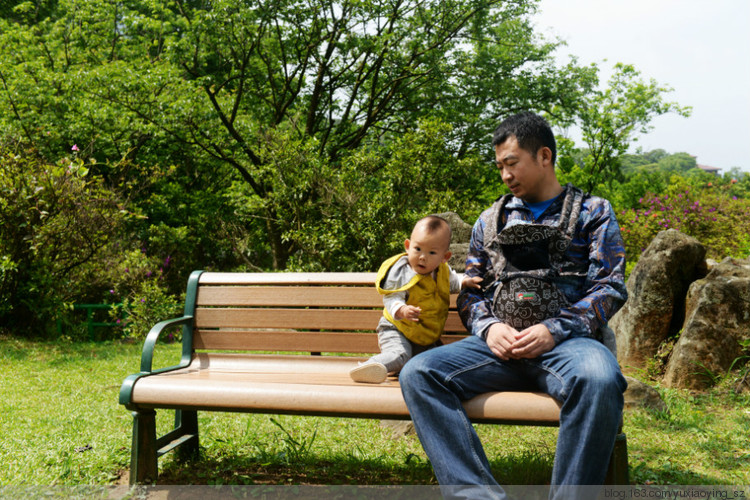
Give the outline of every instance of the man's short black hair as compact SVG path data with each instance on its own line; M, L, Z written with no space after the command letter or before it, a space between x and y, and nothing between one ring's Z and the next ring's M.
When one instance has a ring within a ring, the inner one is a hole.
M556 158L556 143L555 138L550 126L544 118L532 112L523 112L507 118L498 126L493 135L492 147L494 147L505 142L509 137L514 136L518 142L519 146L534 156L541 147L548 147L552 153L552 163L555 164Z

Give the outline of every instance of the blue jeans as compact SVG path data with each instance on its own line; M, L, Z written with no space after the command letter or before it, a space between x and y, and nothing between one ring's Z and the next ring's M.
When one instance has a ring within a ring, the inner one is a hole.
M560 427L552 476L553 485L595 485L603 483L620 421L623 407L623 394L627 385L613 354L598 341L587 338L575 338L564 341L548 352L534 359L502 361L491 352L482 338L472 336L463 340L422 353L408 362L400 374L400 385L420 440L432 464L436 477L444 492L459 493L462 489L451 489L450 485L487 485L485 497L502 498L502 490L493 477L481 443L460 402L482 393L497 391L537 391L549 394L561 403ZM476 490L468 489L466 498L478 498Z

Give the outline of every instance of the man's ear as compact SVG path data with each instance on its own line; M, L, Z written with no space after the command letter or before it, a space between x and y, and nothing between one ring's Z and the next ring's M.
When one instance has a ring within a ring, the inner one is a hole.
M404 243L404 247L406 251L408 251L410 246L410 241L409 239L405 239Z
M548 165L554 166L552 162L552 150L548 147L544 146L540 147L537 153L537 160L541 162L545 165L550 164Z

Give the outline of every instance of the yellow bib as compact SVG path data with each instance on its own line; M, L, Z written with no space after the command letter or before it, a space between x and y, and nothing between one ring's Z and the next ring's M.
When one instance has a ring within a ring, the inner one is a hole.
M416 306L421 308L420 318L418 322L406 320L395 320L385 308L384 315L392 324L411 341L417 344L425 346L430 345L437 341L443 333L447 317L450 297L450 268L445 262L438 267L435 280L429 275L416 274L408 283L397 289L391 290L385 290L381 286L386 278L389 270L406 252L387 259L381 266L377 274L376 283L377 291L382 295L398 292L409 291L406 304Z

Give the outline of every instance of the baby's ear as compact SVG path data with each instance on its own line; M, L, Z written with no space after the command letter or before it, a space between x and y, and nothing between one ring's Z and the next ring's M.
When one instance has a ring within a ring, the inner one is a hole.
M452 256L452 252L448 251L444 254L443 262L447 262L450 258Z
M410 246L410 241L409 239L405 239L404 243L404 247L406 251L408 251Z

